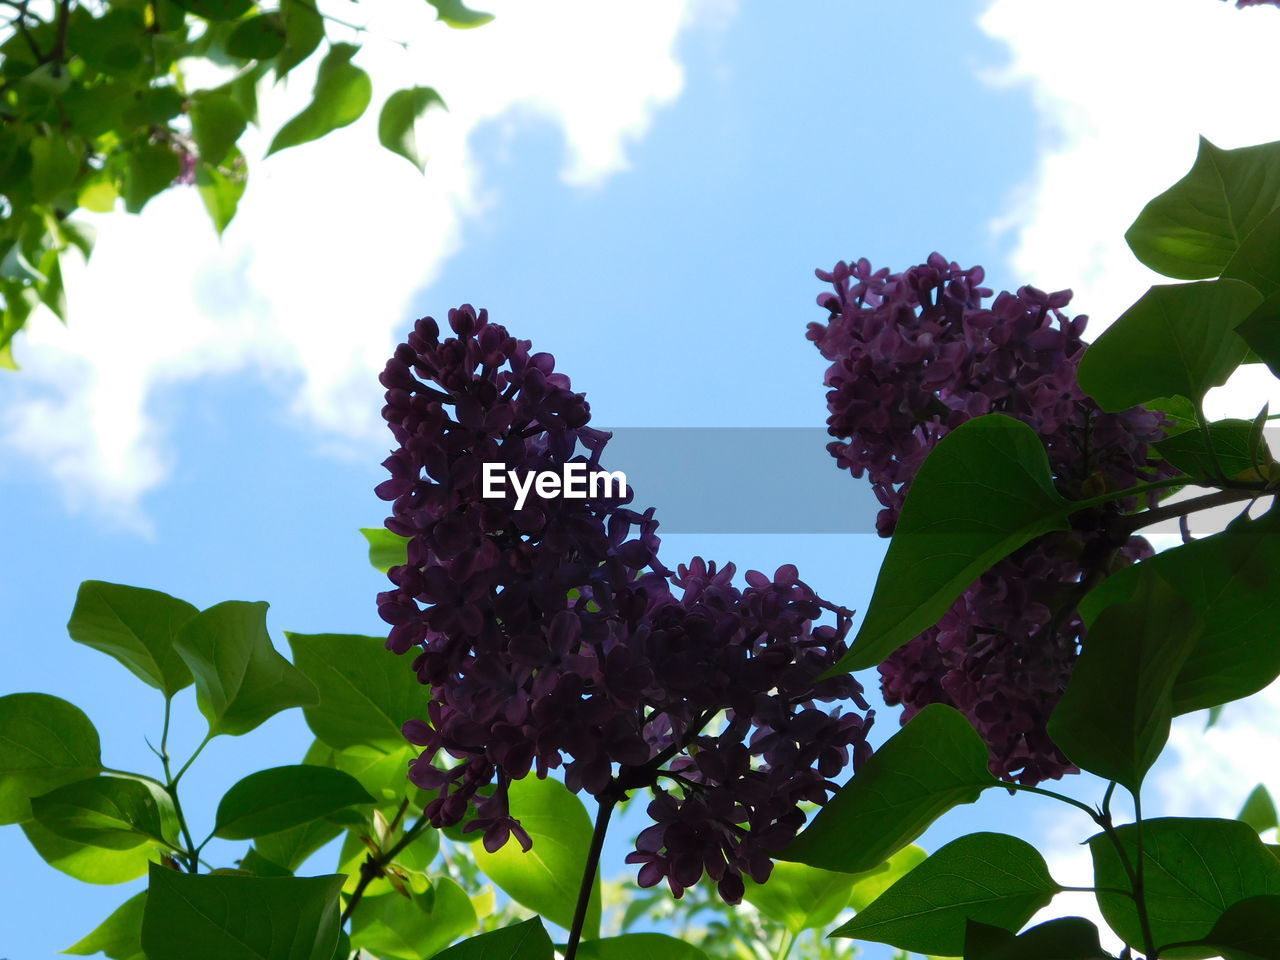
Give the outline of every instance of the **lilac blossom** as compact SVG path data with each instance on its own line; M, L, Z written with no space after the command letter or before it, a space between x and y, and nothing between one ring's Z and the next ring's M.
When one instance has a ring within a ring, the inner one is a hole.
M376 491L393 504L386 528L408 538L407 562L388 571L394 587L379 595L379 613L390 625L388 647L398 653L416 651L413 668L430 693L424 717L405 724L405 737L424 749L408 773L418 786L435 794L425 809L433 824L481 832L485 849L496 850L513 837L526 848L531 840L511 814L507 791L512 780L561 769L566 785L609 804L638 789L653 789L653 825L643 832L629 861L639 863L642 886L665 880L677 897L706 873L730 903L742 898L744 874L764 882L775 854L805 822L801 802L825 803L842 772L866 759L872 714L854 678L815 679L842 656L851 615L820 600L789 565L770 577L751 571L742 589L733 583L735 568L695 559L671 572L659 560L654 510L633 507L633 492L579 499L530 497L520 510L509 487L501 499L483 497L483 464L496 463L520 477L578 462L598 470L610 435L589 426L590 407L547 353L538 353L467 304L448 313L453 336L443 337L434 319L420 319L380 375L387 392L383 414L398 445L384 464L391 475ZM825 611L835 612L836 625L814 625Z
M1162 436L1163 415L1141 408L1106 414L1081 391L1076 376L1087 318L1064 314L1072 292L1045 293L1029 285L991 298L981 267L965 269L935 253L926 262L900 273L873 269L866 259L816 273L834 289L817 297L829 320L809 325L808 336L831 364L826 373L830 451L839 466L869 480L882 507L875 525L882 536L891 536L914 475L940 438L973 417L999 411L1029 424L1043 439L1058 492L1073 500L1173 473L1167 464L1149 462L1149 445ZM1138 504L1122 501L1086 516L1071 532L1041 537L993 567L961 596L940 622L889 656L880 667L883 696L890 705L904 705L903 723L929 703L947 703L963 712L988 743L992 773L1031 784L1075 771L1046 733L1046 724L1069 678L1085 629L1076 607L1084 588L1110 568L1151 555L1146 540L1108 533L1106 518Z

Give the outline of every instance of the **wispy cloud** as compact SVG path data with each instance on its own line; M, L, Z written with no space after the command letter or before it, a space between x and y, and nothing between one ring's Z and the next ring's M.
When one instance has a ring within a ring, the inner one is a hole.
M91 510L123 524L146 527L139 498L165 480L172 458L160 394L208 375L250 370L286 387L296 421L330 438L357 440L376 435L378 398L371 381L405 322L412 294L433 280L460 242L461 227L498 201L480 176L470 137L484 123L552 122L562 133L566 148L562 179L587 189L627 166L627 147L646 133L657 109L679 97L683 76L674 48L682 31L701 16L727 14L726 0L631 2L493 0L479 5L498 17L478 30L453 31L432 22L432 7L380 0L359 5L370 19L357 62L375 79L375 101L363 120L316 143L259 160L273 132L309 100L315 65L302 66L281 87L262 91L262 125L243 140L253 172L238 215L219 243L193 189L173 189L153 200L141 217L82 215L99 229L98 246L87 269L72 254L64 268L72 323L64 329L46 312L36 317L18 350L25 369L0 381L0 438L12 463L53 476L74 508ZM383 95L412 84L438 86L449 110L432 112L418 130L430 159L426 177L376 144L376 114ZM411 40L408 52L378 36Z

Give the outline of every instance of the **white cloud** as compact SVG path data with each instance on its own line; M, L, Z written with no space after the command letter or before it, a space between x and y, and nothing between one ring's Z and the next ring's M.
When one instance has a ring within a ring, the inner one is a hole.
M498 16L480 30L454 31L434 22L431 6L382 0L356 8L370 18L357 61L374 78L375 99L364 119L320 141L261 160L270 135L309 100L315 65L300 66L282 87L261 90L262 129L245 135L252 176L236 219L218 243L193 189L173 189L155 198L140 217L81 215L99 228L98 246L87 269L72 254L65 266L71 324L65 329L41 308L17 350L25 370L0 384L0 439L28 465L48 471L66 492L72 507L97 509L125 524L144 524L139 498L164 480L171 465L161 393L211 374L253 369L288 389L296 419L326 437L358 441L380 435L375 375L408 320L409 301L458 247L462 226L498 200L480 179L469 139L480 125L497 121L512 129L531 120L553 123L566 140L565 182L592 187L626 166L627 147L645 134L657 109L679 96L683 72L674 55L677 38L698 16L726 13L725 0L667 0L602 4L592 0L496 0L478 5ZM430 113L418 131L430 160L426 177L376 144L376 117L383 95L413 84L438 86L450 109ZM382 38L413 38L408 51ZM330 25L330 37L343 40L344 29Z
M1095 335L1155 282L1167 282L1135 261L1122 236L1145 202L1183 175L1191 165L1200 133L1226 148L1280 139L1280 118L1271 95L1276 79L1274 51L1280 47L1280 10L1267 6L1239 10L1218 0L1081 0L1070 3L1046 3L1041 0L995 0L980 18L981 28L1010 48L1009 64L991 76L994 82L1028 86L1041 121L1041 153L1034 181L1016 191L1013 209L997 226L1017 230L1017 243L1011 265L1018 276L1051 290L1071 285L1077 295L1072 305L1091 315L1091 332ZM1246 369L1208 404L1214 415L1255 413L1267 397L1279 398L1264 368Z

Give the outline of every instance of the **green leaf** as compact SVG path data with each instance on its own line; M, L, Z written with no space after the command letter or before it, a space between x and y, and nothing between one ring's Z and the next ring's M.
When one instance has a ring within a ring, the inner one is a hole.
M119 850L132 849L150 840L165 842L173 835L164 830L163 821L172 817L168 815L162 816L162 804L168 800L163 791L151 789L140 780L103 776L72 782L31 800L35 820L42 826L62 837L79 843Z
M340 875L305 878L263 878L240 875L189 875L153 865L142 929L142 943L147 960L332 960L339 935L339 891L344 878Z
M101 953L114 960L145 960L141 944L141 932L147 892L143 891L133 896L113 912L96 928L72 946L65 949L63 953L86 956Z
M925 860L928 856L925 850L914 844L901 849L886 861L873 869L853 875L854 885L848 905L857 911L863 910L891 886Z
M243 156L237 147L232 147L228 155L228 167L215 167L201 160L196 166L196 185L207 212L212 221L219 238L236 214L239 202L246 188L247 178Z
M1256 288L1265 298L1280 293L1280 209L1273 209L1243 240L1235 253L1223 269L1222 276L1241 280Z
M296 871L309 857L343 832L341 826L325 820L315 820L298 826L257 838L253 848L262 857L292 872Z
M293 871L263 855L256 847L251 847L244 857L238 862L239 868L256 876L265 877L282 877L291 875Z
M40 300L65 324L67 312L65 292L59 258L59 251L50 248L42 256L39 269L48 279L39 289Z
M323 753L309 754L303 761L341 770L355 778L375 799L380 805L398 805L407 795L415 807L421 808L433 798L433 793L419 790L407 777L409 764L417 757L418 751L407 743L389 751L379 747L352 746L342 750L335 750L315 740L315 747Z
M369 546L369 561L373 567L383 573L387 573L391 567L407 564L407 549L408 539L383 528L361 528L359 532L365 536Z
M265 624L268 603L228 601L203 611L186 623L175 640L178 651L195 678L198 706L209 723L210 735L242 735L282 710L316 703L317 694L313 685L273 648Z
M229 55L243 59L265 60L274 57L284 49L286 37L283 17L278 11L256 15L240 22L228 37L225 48Z
M490 853L477 843L472 849L477 865L500 888L520 904L565 928L570 928L592 834L592 824L581 801L559 781L530 777L510 784L509 803L511 814L529 834L534 846L526 854L513 837L495 853ZM589 903L583 935L587 939L598 937L601 911L599 872Z
M1204 943L1219 953L1224 960L1277 960L1280 956L1280 896L1256 896L1237 902L1225 911L1204 939Z
M216 167L226 159L228 152L246 128L248 119L242 106L227 94L202 91L193 96L189 110L193 134L201 159Z
M91 580L81 583L67 628L73 640L114 657L144 682L160 690L169 698L192 683L192 675L174 646L174 640L181 627L199 612L195 606L160 591Z
M355 779L341 771L319 766L292 765L272 768L256 772L240 780L228 790L219 803L215 820L214 834L225 839L250 839L292 828L352 806L375 801Z
M886 943L913 952L959 956L964 950L967 922L975 921L1012 930L1018 929L1037 911L1046 905L1061 888L1052 880L1042 856L1026 842L1010 836L992 833L977 833L962 837L944 846L887 890L882 896L830 935Z
M1154 446L1161 456L1182 472L1197 477L1214 477L1214 457L1226 477L1236 477L1245 471L1272 462L1270 452L1259 431L1256 437L1253 422L1241 419L1228 419L1207 424L1209 442L1206 446L1203 434L1198 430L1187 431L1157 442Z
M825 927L848 905L858 875L829 871L799 863L777 862L765 884L759 884L746 877L744 898L766 916L781 924L794 934L806 929Z
M284 77L297 65L309 57L317 48L325 36L323 20L315 6L305 2L284 3L279 10L285 35L284 47L277 57L275 68L277 82Z
M78 708L62 699L41 693L18 693L0 697L0 824L19 822L32 818L30 799L62 785L96 775L101 767L99 735L88 717Z
M1163 193L1149 202L1126 234L1126 240L1139 260L1162 274L1179 279L1197 279L1218 276L1232 259L1242 242L1280 202L1280 143L1271 143L1230 150L1219 149L1202 136L1197 157L1189 173Z
M77 843L59 836L34 821L22 823L22 828L29 842L45 862L56 869L86 883L108 885L128 882L145 874L150 863L159 860L160 853L154 846L147 844L125 850L115 850Z
M94 70L112 76L121 76L133 72L142 62L146 25L137 11L115 7L107 10L101 17L91 17L86 9L84 15L74 15L70 18L66 46Z
M52 201L72 185L79 170L83 155L73 150L66 137L60 134L37 135L31 139L29 146L32 160L31 183L35 198L38 202L45 203Z
M395 892L363 899L352 919L351 940L353 948L363 949L387 960L427 960L459 937L475 929L477 919L469 897L455 882L445 877L433 878L430 894L414 894L409 899Z
M869 608L851 649L828 675L873 667L904 644L937 622L964 590L995 563L1042 534L1066 528L1065 518L1074 508L1055 491L1044 446L1031 427L1004 415L995 414L972 419L942 439L921 467L912 484L876 582Z
M1240 521L1224 531L1160 553L1142 563L1125 568L1103 582L1086 596L1079 610L1090 625L1108 604L1129 599L1144 568L1161 576L1201 619L1204 626L1177 678L1172 692L1174 715L1211 707L1256 693L1280 675L1280 571L1280 540L1273 529L1280 523L1280 512L1272 511L1260 518Z
M1117 781L1135 793L1167 741L1173 713L1173 687L1180 671L1204 626L1191 608L1154 570L1144 565L1132 599L1105 608L1090 628L1081 655L1073 669L1064 694L1050 717L1047 729L1053 741L1074 764L1105 779Z
M1260 834L1277 827L1280 823L1274 801L1265 786L1258 784L1252 791L1243 805L1237 819L1251 827Z
M989 771L987 746L962 715L951 707L934 703L924 708L871 756L854 777L842 786L794 841L779 854L777 858L836 871L855 873L871 870L912 841L945 812L958 805L974 802L985 788L999 784Z
M967 928L964 949L965 960L1103 960L1111 960L1111 956L1101 947L1098 931L1092 922L1080 917L1063 917L1040 924L1019 935L1003 928L970 921Z
M381 145L408 160L421 172L425 166L425 161L418 153L414 128L417 120L423 116L432 105L444 106L443 101L433 88L415 86L394 92L386 100L379 116L378 134Z
M132 149L126 154L122 190L127 212L140 213L150 199L168 187L178 176L181 170L181 162L177 153L164 143L146 143Z
M174 0L181 8L211 21L229 21L238 19L253 6L252 0Z
M272 141L267 155L320 138L334 130L351 124L361 116L371 100L372 86L367 74L350 62L359 48L351 44L339 43L331 45L329 52L319 66L312 102L283 126Z
M405 722L422 714L425 708L425 691L407 660L389 651L383 638L336 634L307 635L286 633L296 667L313 682L319 692L319 702L304 709L305 720L318 739L339 750L351 747L376 747L384 753L401 750L406 744L401 730Z
M466 7L461 0L428 0L437 12L437 19L456 29L465 29L480 26L495 19L492 14L472 10Z
M1180 395L1198 402L1210 388L1223 384L1243 360L1247 349L1245 342L1232 331L1261 303L1261 296L1250 286L1238 280L1225 279L1197 283L1153 286L1086 350L1079 365L1079 385L1106 411L1121 411L1157 397Z
M463 941L437 955L437 960L554 960L554 947L539 918L534 917L528 920Z
M584 960L680 960L708 960L708 956L703 950L676 938L659 933L635 933L621 936L581 942L577 955Z
M1163 818L1144 821L1142 825L1145 856L1144 889L1154 939L1159 944L1197 940L1205 937L1223 912L1237 901L1255 896L1280 894L1280 861L1270 853L1250 826L1235 820ZM1136 947L1142 943L1142 928L1133 902L1128 896L1099 891L1096 896L1104 917L1118 936ZM1104 833L1089 839L1097 888L1128 889L1127 875L1113 843ZM1126 825L1114 831L1130 862L1136 863L1138 847L1136 825ZM1166 954L1161 956L1211 956L1206 951Z
M123 112L122 121L128 128L140 128L166 124L182 112L185 104L184 95L174 86L159 86L139 89L134 92L133 101Z

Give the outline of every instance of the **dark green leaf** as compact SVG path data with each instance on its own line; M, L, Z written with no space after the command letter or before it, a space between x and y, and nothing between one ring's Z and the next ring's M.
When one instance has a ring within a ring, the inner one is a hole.
M201 159L216 167L226 159L228 152L246 128L248 119L243 108L230 95L203 91L193 96L189 111L193 134Z
M391 567L407 564L407 547L408 539L383 528L361 528L360 532L369 543L369 561L373 567L383 573L387 573Z
M40 270L47 278L47 282L39 287L40 300L62 321L66 323L66 300L58 250L49 248L41 258Z
M1240 419L1227 419L1208 424L1209 444L1205 443L1204 435L1198 430L1185 431L1153 445L1161 456L1184 473L1197 477L1211 477L1215 475L1215 461L1226 477L1234 478L1246 471L1271 462L1270 453L1260 434L1255 437L1252 422Z
M351 124L361 116L371 100L372 92L371 83L366 73L349 61L359 49L350 43L333 44L319 67L312 102L301 112L286 123L273 139L267 154L318 139L334 130Z
M966 934L964 950L965 960L1113 960L1101 946L1098 931L1092 922L1080 917L1057 918L1038 925L1019 935L1003 928L970 921Z
M1196 283L1153 286L1086 350L1079 366L1078 383L1106 411L1120 411L1154 398L1178 395L1199 402L1210 388L1223 384L1244 359L1247 344L1232 331L1262 302L1259 293L1243 281L1227 279Z
M581 942L577 956L585 960L671 960L708 960L707 954L702 950L681 940L659 933L636 933L608 938Z
M263 878L240 875L189 875L153 865L142 929L142 945L148 960L332 960L339 935L339 891L344 878L339 875L304 878Z
M291 872L296 871L310 856L343 832L340 826L325 820L315 820L299 826L257 838L253 848L264 858L283 867Z
M85 13L70 18L67 39L68 48L94 70L112 76L120 76L131 72L142 63L146 25L137 11L114 7L98 18L88 15L88 9L77 7Z
M1211 707L1258 692L1280 674L1280 568L1280 540L1273 531L1280 522L1280 513L1273 511L1263 517L1234 524L1229 530L1162 552L1140 564L1123 569L1089 593L1079 609L1088 624L1109 604L1130 598L1143 568L1148 568L1162 577L1199 617L1204 627L1179 673L1172 695L1175 715Z
M263 877L282 877L292 875L293 871L263 855L256 847L252 847L239 862L239 868L253 875Z
M1200 633L1203 625L1190 606L1151 568L1143 564L1132 599L1105 608L1089 630L1082 653L1047 727L1051 738L1074 764L1107 780L1117 781L1136 793L1167 740L1173 713L1172 688Z
M273 648L264 622L268 604L228 601L203 611L184 625L174 643L195 678L198 705L209 723L210 734L240 735L253 729L281 710L316 703L317 696L314 686Z
M1201 137L1197 158L1189 174L1147 204L1125 236L1137 258L1160 273L1179 279L1197 279L1218 276L1234 256L1241 243L1280 202L1280 143L1271 143L1224 151Z
M466 940L437 955L437 960L554 960L554 947L539 918L534 917L528 920Z
M0 697L0 824L24 821L32 818L30 799L62 785L96 775L100 769L100 745L97 731L83 712L65 700L41 693L18 693Z
M72 148L66 137L60 134L37 135L31 139L29 146L32 160L31 183L36 200L42 203L51 201L72 185L79 170L83 155Z
M72 782L31 800L35 820L42 826L67 840L117 850L131 849L151 840L163 842L173 836L164 829L164 822L171 819L171 812L162 813L162 804L172 805L166 794L138 780L106 776Z
M991 566L1026 543L1047 532L1066 528L1065 518L1073 507L1055 491L1043 443L1030 427L1010 417L996 414L975 418L944 437L924 462L913 482L877 579L870 605L852 648L829 674L869 668L938 621L957 597Z
M284 47L277 57L275 69L277 82L283 78L297 65L309 57L317 48L325 36L323 20L315 6L304 1L284 3L280 10L285 37Z
M128 107L124 110L122 121L128 128L138 128L166 124L181 113L185 102L182 94L175 86L158 86L136 90Z
M889 944L914 952L958 956L964 951L967 922L975 921L1016 931L1037 911L1048 903L1061 888L1051 879L1042 856L1026 842L1003 834L979 833L965 836L947 844L887 890L881 897L831 934Z
M1230 905L1249 897L1280 894L1280 860L1271 854L1248 825L1235 820L1164 818L1145 821L1142 826L1145 855L1144 886L1153 935L1158 944L1196 940L1205 937L1219 917ZM1099 891L1096 895L1103 915L1117 935L1134 946L1142 944L1142 929L1133 901L1127 896ZM1113 843L1104 833L1089 839L1095 873L1095 885L1100 888L1129 889L1127 875ZM1131 863L1137 862L1137 827L1126 825L1114 831Z
M1237 818L1255 830L1259 834L1275 828L1280 824L1274 802L1268 790L1260 784L1255 787L1246 800Z
M1273 209L1243 240L1237 250L1223 270L1222 276L1241 280L1251 285L1265 297L1280 293L1280 209Z
M214 834L225 839L249 839L292 828L323 817L345 808L375 801L355 779L341 771L319 766L293 765L262 770L243 778L229 789L218 804Z
M65 949L63 953L86 956L101 953L114 960L145 960L141 945L142 922L147 893L143 891L133 896L113 912L95 929L72 946Z
M850 874L872 870L915 839L942 814L957 805L974 802L983 790L998 783L989 771L987 746L958 710L935 703L924 708L880 748L845 785L840 788L799 836L779 854L777 858Z
M1280 960L1280 896L1256 896L1235 903L1224 912L1204 939L1204 943L1219 953L1224 960Z
M155 846L147 844L126 850L116 850L81 844L58 836L32 820L22 824L22 828L32 846L45 862L56 869L86 883L108 885L128 882L144 875L150 862L158 861L160 854Z
M306 635L286 633L296 667L314 683L319 692L319 702L303 710L308 724L319 740L338 750L350 747L374 747L385 753L401 750L406 745L401 730L405 722L424 711L424 690L408 660L389 651L383 638L348 635Z
M424 170L425 162L418 153L414 128L416 121L426 113L429 107L435 104L443 106L443 101L433 88L415 86L392 93L385 102L379 116L378 129L379 140L382 146L407 159L420 171Z
M174 0L178 5L184 9L208 20L215 21L231 21L239 18L253 6L252 0Z
M228 37L225 47L228 54L237 58L264 60L274 57L282 51L285 45L285 29L282 15L277 12L256 15L240 22Z
M353 915L351 942L353 947L371 952L381 957L399 960L427 960L459 937L475 929L477 918L469 897L455 882L445 877L434 878L430 894L414 894L411 899L394 892L363 899L358 910Z
M174 647L174 639L182 626L198 613L197 607L158 591L91 580L81 583L67 628L72 640L113 656L144 682L171 696L192 683L192 675Z
M476 27L488 23L494 19L492 14L475 11L466 7L461 0L428 0L437 12L437 19L454 28L463 29Z
M747 877L744 898L766 916L784 926L794 934L806 929L825 927L848 905L858 875L824 870L799 863L777 862L765 884L759 884Z
M140 213L150 199L168 187L180 173L182 163L177 153L164 143L145 143L130 150L126 155L122 188L126 209L129 213Z
M489 853L479 844L471 850L480 869L515 901L565 928L570 927L592 833L592 824L583 803L559 781L529 776L510 785L510 811L532 838L533 848L526 854L514 837L495 853ZM599 935L600 909L599 872L589 903L583 935L589 939Z

